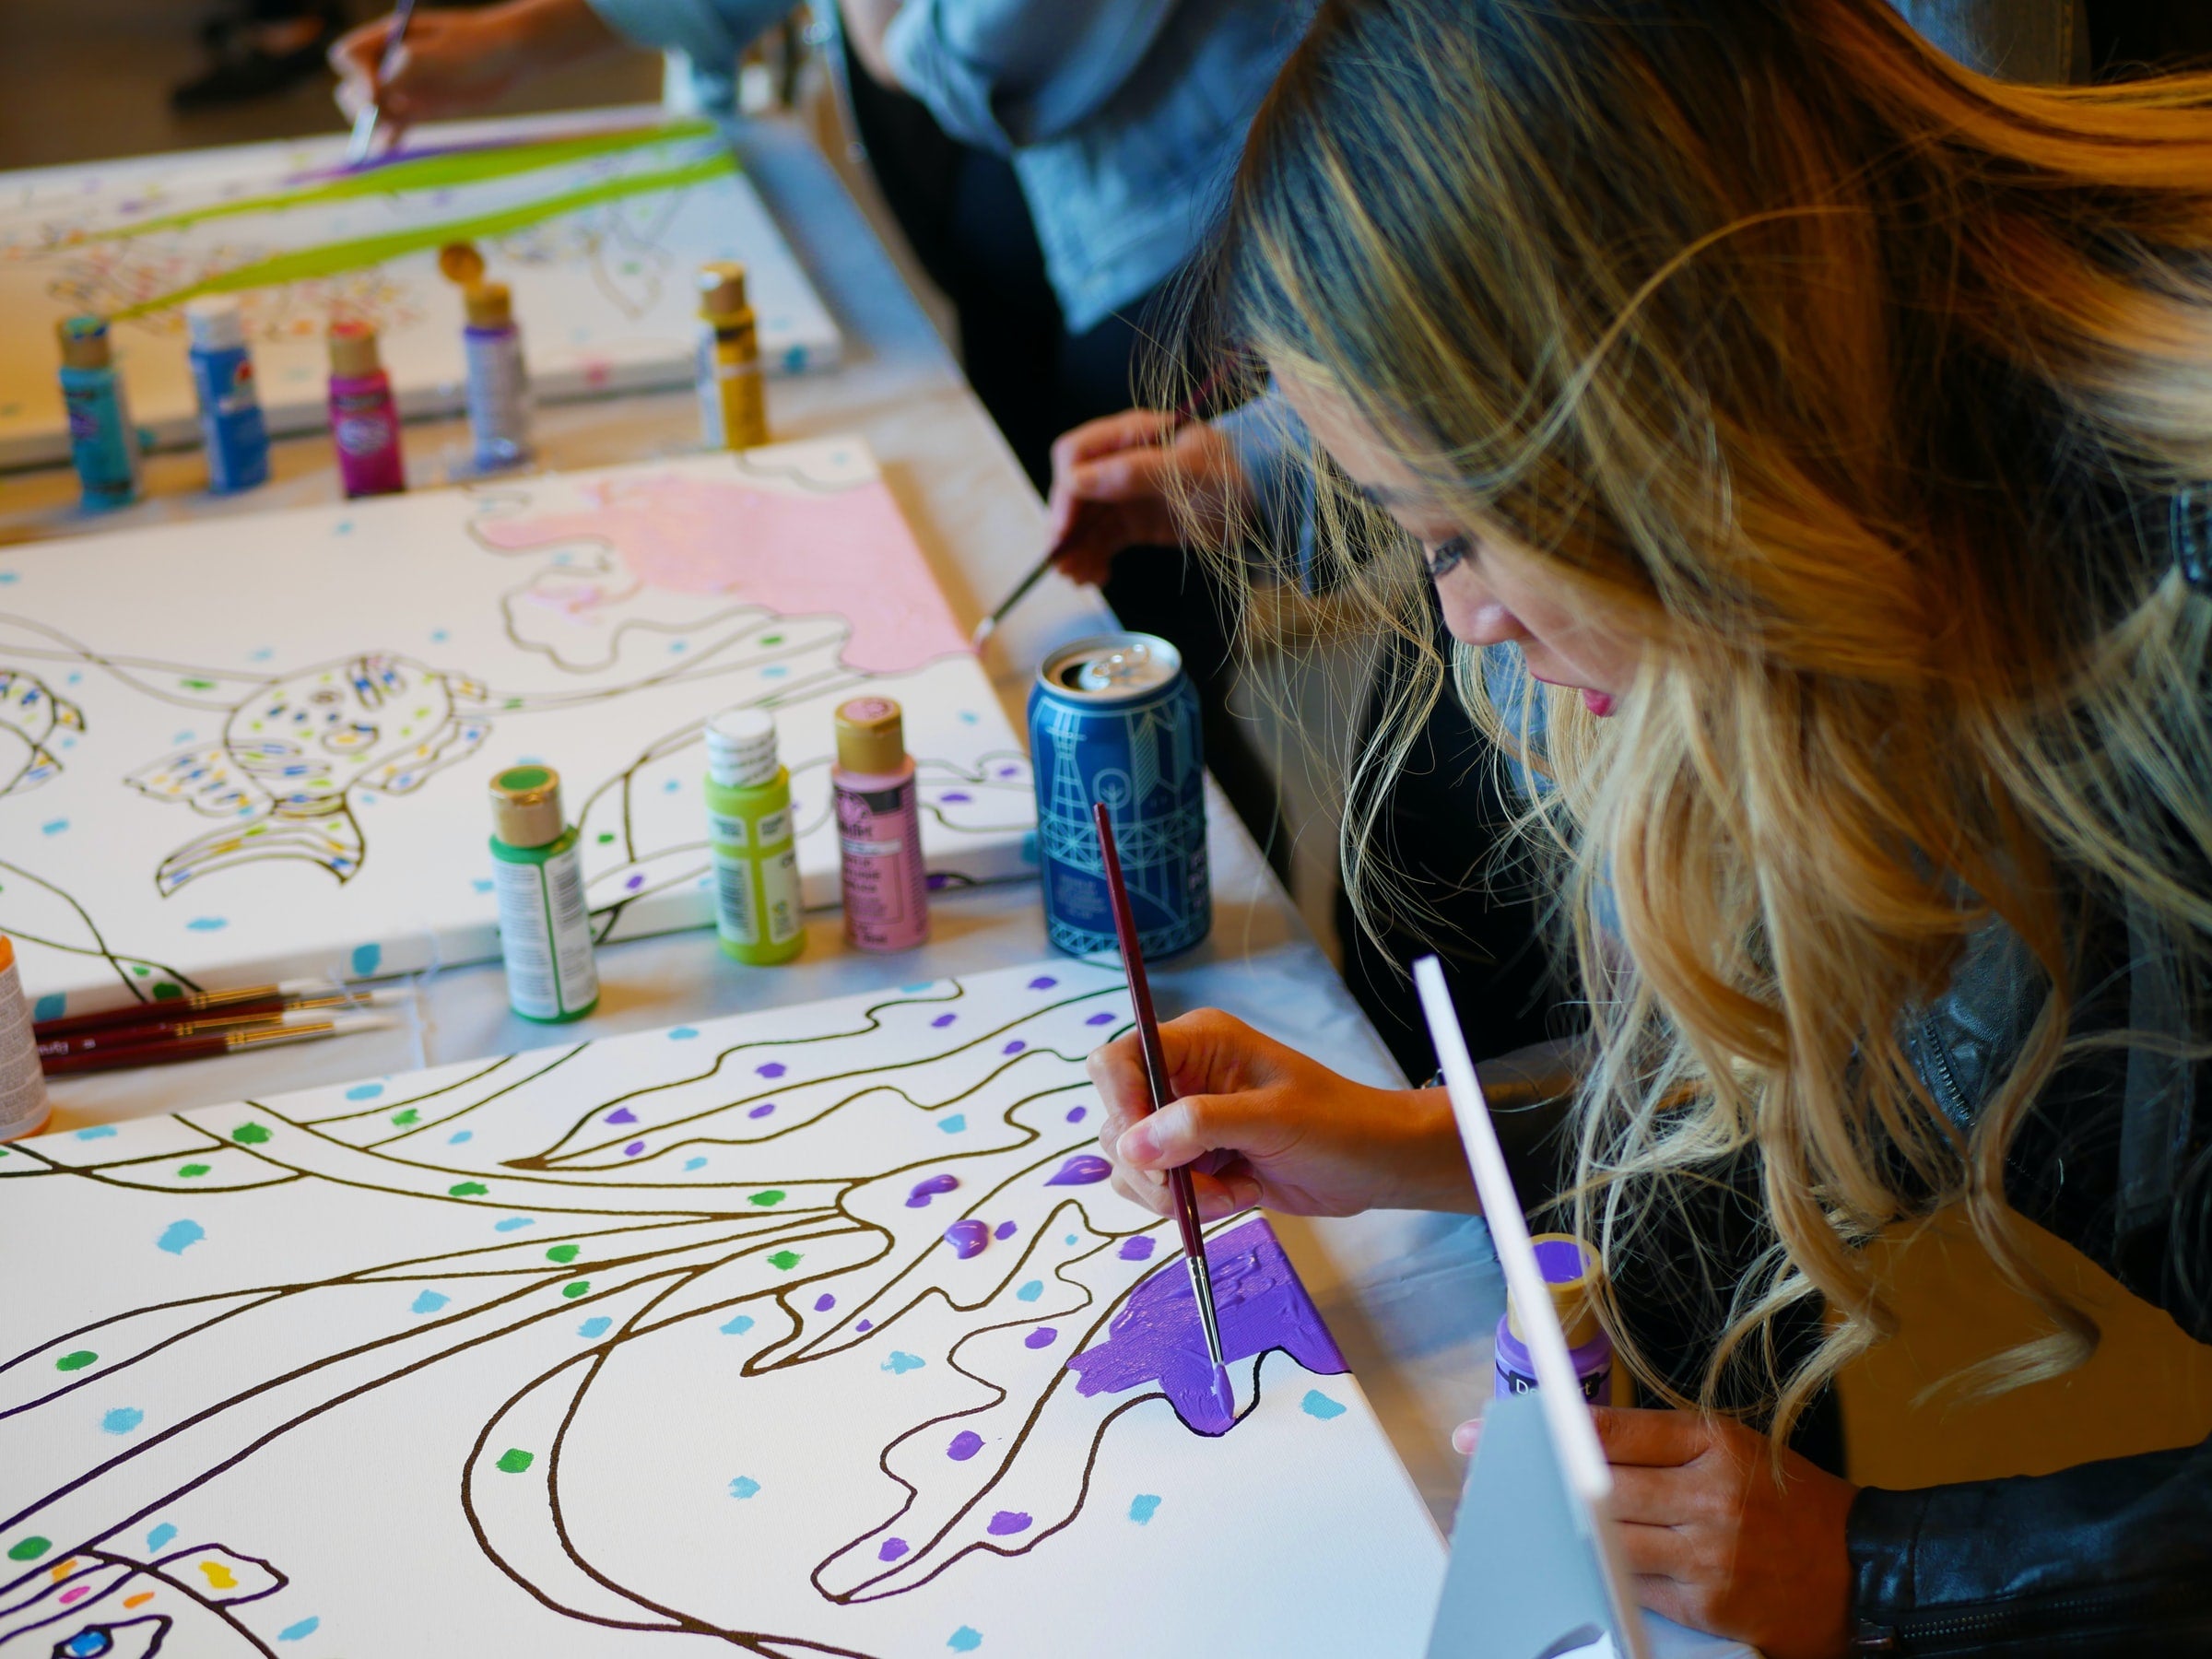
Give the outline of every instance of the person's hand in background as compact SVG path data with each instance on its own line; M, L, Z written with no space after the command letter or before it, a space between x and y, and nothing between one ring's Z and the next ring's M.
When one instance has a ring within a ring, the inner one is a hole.
M1249 508L1250 486L1230 441L1203 422L1181 425L1167 412L1135 409L1086 423L1062 435L1053 446L1053 480L1049 500L1051 541L1062 549L1055 567L1070 581L1096 586L1109 578L1115 556L1126 547L1184 544L1217 548L1223 545L1236 517Z
M341 80L335 96L349 121L372 100L394 130L415 123L477 113L520 82L616 46L620 41L584 0L510 0L507 4L470 10L419 9L415 13L388 80L379 85L379 69L394 18L390 14L350 30L331 46L329 61Z

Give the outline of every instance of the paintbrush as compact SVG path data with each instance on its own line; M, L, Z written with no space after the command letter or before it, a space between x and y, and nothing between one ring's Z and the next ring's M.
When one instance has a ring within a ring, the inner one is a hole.
M370 101L356 116L346 154L346 163L352 167L367 160L381 117L381 100L383 86L396 69L416 0L398 0L378 64L375 83Z
M1139 1034L1152 1110L1157 1112L1174 1099L1148 985L1135 916L1122 872L1110 814L1104 802L1094 804L1094 815L1115 924ZM1185 1165L1167 1172L1174 1210L1212 1371L1212 1392L1228 1416L1234 1417L1234 1393L1226 1368L1214 1293L1191 1171Z
M302 999L284 1008L252 1011L222 1010L188 1018L117 1026L69 1035L39 1037L36 1047L41 1062L86 1053L112 1051L153 1042L251 1028L295 1027L315 1016L316 1011L338 1009L359 1011L397 1000L398 993L384 992L356 996L341 994Z
M61 1055L41 1055L41 1067L49 1077L180 1062L264 1046L324 1039L387 1028L394 1022L377 1015L340 1016L306 1023L247 1029L121 1044Z
M41 1042L94 1032L115 1034L124 1028L162 1028L186 1020L202 1020L218 1017L232 1019L271 1018L297 1009L371 1006L392 999L392 993L358 993L325 981L303 980L274 984L201 993L156 1002L128 1004L113 1008L34 1022L34 1038Z

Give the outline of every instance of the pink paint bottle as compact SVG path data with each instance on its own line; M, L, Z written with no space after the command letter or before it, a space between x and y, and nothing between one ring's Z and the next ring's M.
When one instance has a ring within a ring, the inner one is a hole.
M855 947L872 951L895 951L920 946L927 936L927 900L914 762L904 750L901 710L896 702L877 696L852 700L836 710L837 763L831 772L841 843L841 876L846 939Z
M367 323L347 320L332 323L326 336L332 371L329 391L331 422L342 487L347 498L402 492L406 487L400 436L400 418L389 380L381 364L376 330Z

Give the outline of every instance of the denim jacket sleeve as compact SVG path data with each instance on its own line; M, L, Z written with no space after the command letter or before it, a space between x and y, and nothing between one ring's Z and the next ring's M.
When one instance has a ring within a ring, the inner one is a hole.
M707 72L733 72L738 55L752 40L793 9L793 0L586 0L595 14L615 32L638 46L682 52Z
M1002 153L1064 135L1105 106L1138 66L1175 9L1177 0L904 0L885 39L886 53L904 87L928 106L949 135L971 145Z

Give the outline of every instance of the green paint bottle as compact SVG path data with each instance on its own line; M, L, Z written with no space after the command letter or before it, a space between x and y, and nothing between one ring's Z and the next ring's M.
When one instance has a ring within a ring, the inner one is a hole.
M715 888L717 928L724 953L740 961L759 966L786 962L802 953L805 942L788 773L779 760L774 719L764 711L740 707L712 718L704 728L710 768L705 788Z
M500 933L512 1008L528 1019L550 1022L572 1020L591 1012L600 994L579 851L580 830L564 824L559 776L550 768L524 764L499 772L489 785L495 829L491 841Z

